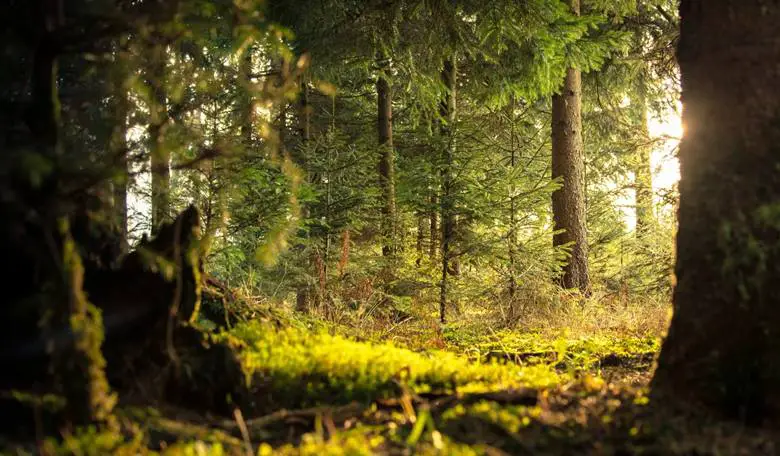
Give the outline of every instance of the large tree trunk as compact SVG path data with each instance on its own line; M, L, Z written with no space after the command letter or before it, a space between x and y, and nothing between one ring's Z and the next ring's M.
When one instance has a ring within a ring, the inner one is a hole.
M553 241L554 246L570 245L571 255L563 271L562 284L565 288L577 288L584 293L589 292L588 252L585 210L584 154L582 136L581 107L581 75L579 69L569 68L560 92L552 97L552 179L560 178L563 186L552 194L552 203L554 228L562 231L555 235ZM579 14L580 7L579 0L571 0L570 5L575 14Z
M165 64L166 54L165 47L159 44L155 44L150 53L149 71L148 78L151 86L150 113L150 122L148 128L148 136L149 152L151 159L151 231L155 235L160 226L169 219L170 213L170 153L163 143L164 128L167 120L167 112L165 90Z
M454 240L455 222L455 212L452 188L454 157L454 131L456 115L456 95L457 71L454 59L444 61L444 67L441 77L447 91L445 98L441 103L440 112L442 118L441 133L443 142L442 157L442 189L440 201L441 205L441 271L440 294L440 323L446 323L446 317L447 303L450 298L448 287L448 277L453 274L452 265L452 245Z
M52 355L49 375L53 374L57 377L67 401L65 412L72 423L80 425L91 423L117 430L113 409L116 398L111 393L105 374L105 361L101 349L103 338L103 317L88 301L83 288L84 268L76 243L71 234L70 221L75 216L57 215L58 232L46 225L54 221L48 213L42 219L42 231L51 243L49 253L58 256L56 263L58 275L49 284L57 287L47 311L44 326L38 329L46 339L45 345ZM33 52L33 68L31 76L31 128L45 155L61 155L60 138L60 102L58 90L58 64L57 35L64 22L65 13L62 2L40 2L39 8L33 9L35 16L31 18L38 27L36 31L38 42ZM49 331L56 325L63 322L67 325L67 330L72 336L72 342L59 350L52 349L53 342L48 336ZM36 237L33 233L26 241L34 242ZM24 368L24 363L12 363L19 368ZM52 236L57 236L60 242L53 242ZM65 202L65 197L60 197L59 204Z
M678 402L707 405L719 412L751 422L780 418L780 241L780 177L780 95L776 86L780 76L779 3L755 0L681 0L681 35L678 55L681 69L685 132L680 151L681 172L674 317L662 350L653 384L655 393Z
M378 116L377 128L380 153L378 169L379 179L382 195L382 251L384 257L391 257L395 255L396 235L395 221L396 215L394 165L394 152L392 132L392 99L391 88L385 76L379 76L376 83Z

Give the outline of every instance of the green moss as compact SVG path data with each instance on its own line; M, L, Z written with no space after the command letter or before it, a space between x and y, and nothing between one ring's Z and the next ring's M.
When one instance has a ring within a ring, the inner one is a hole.
M278 405L296 407L329 403L346 403L354 400L365 401L397 395L400 387L407 387L416 393L431 392L472 392L521 387L546 387L559 383L562 377L547 366L519 366L494 362L487 363L473 362L457 354L440 351L421 353L397 347L389 343L360 343L341 336L324 333L311 333L296 329L275 330L266 325L255 323L248 323L237 326L229 335L245 344L242 357L245 367L255 378L255 388L265 387L269 398Z
M652 336L644 337L626 336L622 337L598 334L586 337L571 338L564 332L556 338L544 337L540 334L533 332L520 333L508 330L498 331L488 335L480 335L475 333L461 332L451 328L444 331L445 340L455 349L475 359L484 359L498 355L515 360L526 366L545 364L551 364L563 367L572 374L595 370L606 357L613 356L628 358L655 355L660 349L661 338Z
M69 410L83 423L99 423L116 430L117 424L113 415L113 409L118 397L112 393L105 374L106 361L100 349L104 339L103 323L100 309L89 302L83 289L84 269L74 241L71 235L67 219L61 219L60 229L63 240L63 273L67 281L69 306L69 323L75 337L75 347L72 364L59 367L66 374L65 387Z

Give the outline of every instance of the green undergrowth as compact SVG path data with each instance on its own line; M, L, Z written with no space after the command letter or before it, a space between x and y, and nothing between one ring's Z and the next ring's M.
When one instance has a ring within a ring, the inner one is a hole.
M561 369L576 373L598 370L602 363L629 363L635 360L651 360L660 349L661 338L657 336L644 336L601 334L571 336L564 330L554 337L537 332L522 332L509 330L491 331L486 334L451 326L444 329L443 336L451 350L461 353L473 359L483 360L501 358L526 366L552 363Z
M250 322L238 326L224 336L240 347L242 361L256 388L277 406L300 407L324 404L340 404L356 401L366 402L379 398L395 397L406 387L413 393L468 393L524 387L543 388L558 384L565 379L547 365L523 366L494 360L487 362L474 361L455 353L438 350L418 352L396 346L388 342L359 342L340 335L334 335L323 331L311 332L295 328L272 328L267 325Z
M120 407L117 414L124 433L99 432L93 428L77 429L57 439L47 439L38 449L48 454L71 454L254 455L334 455L411 454L434 455L561 454L723 454L725 448L747 448L747 454L769 454L775 449L765 436L748 434L716 423L674 421L651 410L646 389L602 378L596 364L610 356L633 357L657 352L658 340L652 337L623 337L601 334L570 337L564 331L555 339L541 333L503 330L484 334L450 325L441 332L448 350L411 350L386 341L358 341L325 325L289 322L277 318L243 322L217 336L237 349L258 404L264 404L259 414L240 418L199 416L185 410ZM488 355L495 352L538 354L513 361ZM531 395L530 403L513 400L513 391ZM240 430L244 419L247 434Z

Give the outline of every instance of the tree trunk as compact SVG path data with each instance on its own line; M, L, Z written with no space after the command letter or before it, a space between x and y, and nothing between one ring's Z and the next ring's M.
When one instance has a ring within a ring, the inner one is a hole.
M103 338L103 322L101 314L88 301L83 288L84 270L78 248L71 234L68 216L62 216L57 219L60 243L56 247L59 258L57 264L59 275L51 283L62 287L63 294L54 299L45 318L42 333L47 334L54 323L67 322L73 341L62 350L56 350L53 354L50 373L57 377L67 401L65 410L69 420L76 425L97 424L112 430L119 429L112 411L117 398L111 393L105 374L105 361L101 349ZM31 128L45 155L55 156L60 154L60 102L58 90L58 56L56 36L64 22L63 2L47 1L39 4L37 9L33 9L38 42L33 53L33 70L31 76ZM56 235L49 225L40 226L48 235ZM54 341L47 336L46 347L54 347Z
M124 91L124 87L120 80L114 98L114 122L110 145L111 155L117 162L117 177L112 181L113 199L113 208L121 254L129 252L128 235L128 229L127 192L129 175L127 155L128 155L127 132L128 102L127 95ZM124 78L123 73L119 79Z
M678 54L682 78L683 121L687 128L680 149L681 177L674 316L662 349L653 385L655 394L681 403L705 405L723 414L753 423L780 419L780 225L778 206L780 199L780 95L776 87L780 72L780 45L777 26L780 21L780 4L755 0L681 0L681 34Z
M642 236L650 230L654 223L651 157L652 147L650 139L648 123L647 87L648 68L642 61L635 83L635 99L632 103L635 110L635 118L639 130L640 142L637 147L634 174L635 203L636 207L636 230L637 236ZM637 34L637 47L641 52L642 46L641 35Z
M305 171L307 150L311 137L311 116L312 108L309 101L309 96L308 85L305 81L301 83L301 98L299 103L298 116L298 121L300 130L301 138L300 156L298 159L298 165ZM311 285L304 283L298 285L296 291L296 310L300 312L308 312L310 309L310 304L312 293ZM308 218L308 208L305 206L301 208L301 220ZM300 244L299 249L306 248ZM313 260L309 262L313 264Z
M584 152L582 138L581 105L581 75L579 69L569 68L560 92L552 97L552 179L560 178L563 186L552 194L552 205L555 230L561 230L553 239L554 246L570 246L571 254L564 271L561 285L566 288L577 288L587 295L589 288L587 231L585 216ZM570 5L575 14L579 14L579 0L571 0Z
M433 264L437 257L439 249L439 243L438 243L440 235L439 230L439 222L438 213L439 201L436 190L431 191L430 200L429 225L430 231L429 256Z
M151 226L152 234L156 234L161 225L169 219L170 213L170 155L163 143L163 132L167 119L167 112L165 90L165 66L166 52L164 46L156 43L150 53L149 82L152 89L149 109L150 113L150 122L148 128L149 151L151 159L151 207L152 213Z
M250 45L246 50L240 62L239 69L242 84L244 84L244 89L242 92L241 108L240 134L244 147L248 148L252 146L254 119L254 104L253 102L254 94L251 86L252 84L251 76L253 67L252 53L253 49Z
M421 266L423 259L423 253L425 234L425 229L426 219L422 212L418 212L416 216L417 220L416 253L416 258L415 263L417 267Z
M452 185L454 158L454 131L456 115L456 95L457 71L454 59L444 61L444 67L441 76L447 92L440 106L440 114L442 119L441 132L443 142L442 157L442 192L440 200L441 204L441 271L440 294L440 320L442 324L446 323L446 314L448 297L448 276L452 274L452 253L451 249L454 239L455 215Z
M60 116L58 81L58 62L57 47L59 43L55 42L55 32L62 24L64 13L63 3L50 1L48 2L38 2L37 8L30 9L39 16L35 19L37 23L35 48L32 57L32 72L30 80L31 100L28 116L28 121L31 131L43 149L44 155L50 158L61 153L59 140Z
M382 248L383 256L390 257L395 256L396 244L396 234L395 221L396 215L394 165L394 153L392 133L392 99L391 88L385 76L379 76L376 83L378 115L378 123L377 127L380 155L378 168L382 199Z
M514 318L515 312L515 297L517 289L516 270L517 228L516 212L517 212L517 200L515 196L516 189L513 184L510 188L510 201L509 230L507 238L508 244L509 274L509 284L508 288L509 302L509 308L508 310L510 321ZM515 127L516 123L515 114L515 102L513 96L507 107L507 118L510 124L510 165L514 171L517 164L517 155L515 138L516 134Z

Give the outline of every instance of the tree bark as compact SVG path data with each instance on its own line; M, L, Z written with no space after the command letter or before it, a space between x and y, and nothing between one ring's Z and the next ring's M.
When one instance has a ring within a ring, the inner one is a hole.
M441 220L441 271L440 294L440 320L442 324L446 323L446 314L448 299L450 299L448 287L448 277L453 274L452 265L452 245L454 240L455 222L455 212L452 188L454 157L454 126L456 118L456 96L457 70L454 58L444 61L444 67L441 75L446 91L445 97L440 106L440 114L442 119L441 134L443 142L442 157L442 193L440 198Z
M563 271L562 286L566 288L576 288L585 294L589 293L588 250L585 211L584 153L582 138L581 103L581 74L577 68L569 68L560 92L552 97L552 178L561 180L563 187L552 193L552 206L555 231L562 231L555 235L553 241L554 246L570 246L571 252L568 262ZM579 14L579 0L571 0L570 4L574 14Z
M148 78L152 91L149 108L150 112L150 122L148 128L148 136L149 152L151 159L151 209L152 213L151 224L152 234L156 234L161 225L169 219L170 213L170 155L163 143L164 128L167 120L167 114L165 90L165 64L166 54L165 47L160 44L155 44L151 51L148 73Z
M780 219L777 203L780 199L780 95L776 87L780 72L780 43L776 26L780 21L780 4L757 0L681 0L681 34L678 53L682 79L683 118L686 129L680 148L681 179L676 271L677 285L674 294L674 317L662 350L653 384L655 397L671 398L674 402L709 406L714 411L752 423L780 420Z
M382 248L383 256L390 257L395 256L396 246L396 230L395 223L396 215L395 192L394 153L392 130L392 97L391 88L385 76L378 76L376 83L378 116L377 129L380 152L378 168L380 185L382 196L382 232L383 244Z

